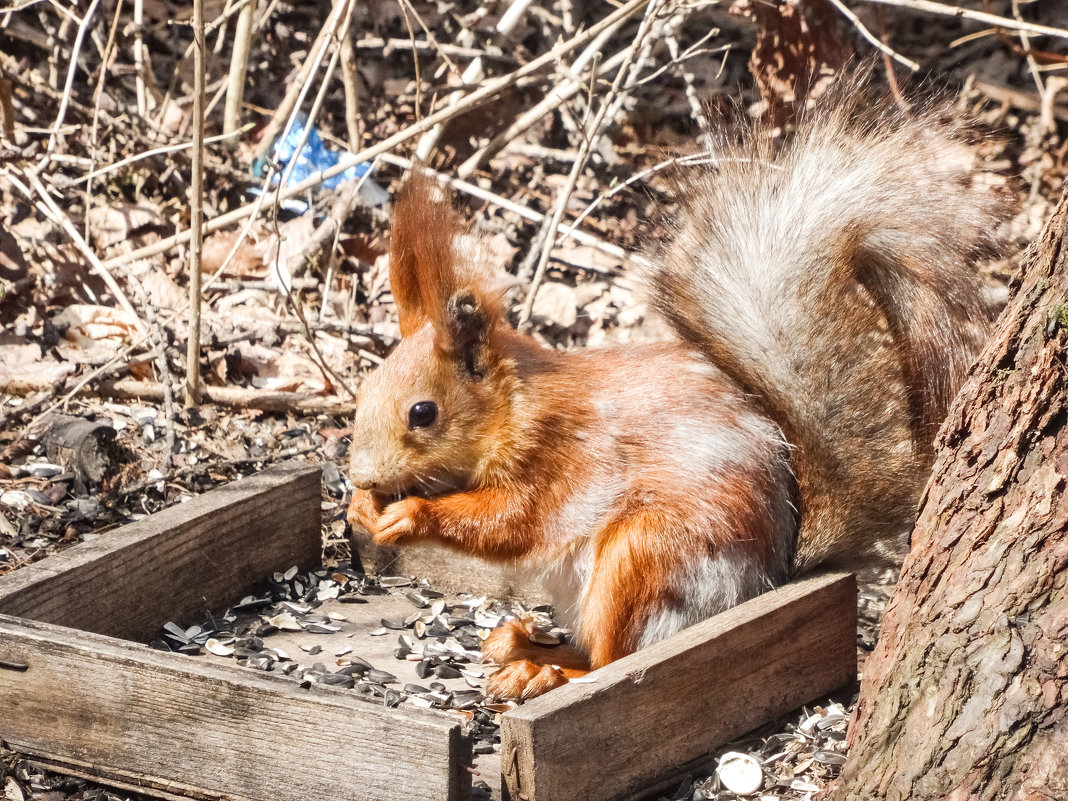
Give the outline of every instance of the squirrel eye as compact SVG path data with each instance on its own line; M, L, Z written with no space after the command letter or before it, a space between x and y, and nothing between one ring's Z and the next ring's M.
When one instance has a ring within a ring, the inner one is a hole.
M431 401L420 401L413 405L409 410L408 423L409 430L419 428L427 427L434 423L437 418L438 410L437 405Z

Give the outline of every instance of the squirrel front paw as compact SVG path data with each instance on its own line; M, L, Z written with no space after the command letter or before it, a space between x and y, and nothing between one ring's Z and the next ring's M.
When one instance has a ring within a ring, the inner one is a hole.
M541 665L529 660L520 660L508 664L490 676L486 685L486 695L497 700L528 700L544 694L550 690L568 683L568 679L563 670L555 665Z
M369 528L376 543L385 546L397 544L403 539L421 539L432 535L429 530L431 521L427 509L429 502L425 499L417 497L409 497L402 500L389 504L376 518Z
M347 512L347 518L350 525L357 525L371 532L379 515L382 510L380 504L376 502L375 496L369 491L355 488Z

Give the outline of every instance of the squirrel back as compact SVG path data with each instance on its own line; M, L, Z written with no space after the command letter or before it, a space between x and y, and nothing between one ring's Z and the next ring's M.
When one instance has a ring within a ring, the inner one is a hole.
M993 317L973 262L996 251L1004 205L989 188L976 185L976 158L963 123L945 108L935 104L906 116L886 102L870 107L857 87L846 87L821 100L797 123L795 132L777 149L768 133L753 124L738 143L719 142L711 167L690 178L685 211L673 241L653 258L649 278L655 305L677 332L738 383L782 429L791 447L801 506L795 570L833 561L855 562L880 544L910 531L916 501L931 460L933 438L964 375L983 343Z

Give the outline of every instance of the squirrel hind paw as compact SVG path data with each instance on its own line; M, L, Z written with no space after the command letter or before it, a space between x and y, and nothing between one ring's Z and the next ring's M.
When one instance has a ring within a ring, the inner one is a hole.
M551 665L541 665L529 660L518 660L510 663L493 674L487 679L486 692L487 696L499 700L528 700L542 695L551 690L568 683L569 679L562 668Z

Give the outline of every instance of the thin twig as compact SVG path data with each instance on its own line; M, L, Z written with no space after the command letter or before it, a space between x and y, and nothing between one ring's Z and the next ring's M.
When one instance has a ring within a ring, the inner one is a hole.
M505 210L536 223L543 223L548 216L489 191L475 184L428 169L424 167L422 173L455 190L480 200L491 203ZM558 228L558 234L573 239L580 244L591 247L623 262L633 262L640 261L640 257L627 251L622 248L583 231L572 225L561 223ZM412 160L386 153L381 160L409 171L413 165ZM609 270L595 266L589 266L590 271L620 277L617 270Z
M380 37L366 37L358 40L354 43L354 47L363 50L370 50L388 57L392 51L399 50L431 51L457 58L480 58L514 62L514 58L504 53L491 52L478 48L461 46L451 43L431 42L406 38L396 38L384 39Z
M696 166L717 163L713 151L710 149L703 152L669 159L654 165L630 177L625 181L616 185L609 190L598 195L578 216L572 224L576 227L603 202L617 194L626 188L670 167L679 166Z
M300 139L293 151L278 183L279 189L288 183L314 126L328 90L341 53L340 39L347 36L356 0L340 0L338 7L340 14L330 36L324 43L323 51L320 55L320 62L327 45L333 43L332 53L311 108L308 112ZM301 94L286 129L286 136L295 122L305 96ZM273 212L277 215L280 204L276 201Z
M180 59L176 60L171 77L171 81L166 93L162 95L162 99L158 105L159 113L152 122L155 128L159 128L170 101L180 80L184 63L191 56L194 45L191 41L184 51ZM209 35L219 27L226 24L231 16L240 12L245 2L250 0L238 0L232 5L227 7L222 14L205 26L205 36ZM150 68L145 75L146 80L154 81Z
M89 141L89 150L95 159L99 150L100 144L98 136L101 104L108 75L108 70L116 47L115 40L118 25L123 4L123 0L117 0L115 7L102 66L100 70L100 79L93 93L93 110ZM88 210L93 207L93 192L92 181L87 181L83 197L84 208ZM90 213L85 214L83 237L89 239Z
M460 70L441 46L433 32L427 25L410 0L401 0L400 7L405 17L411 41L415 41L414 34L408 18L409 13L413 16L422 30L427 42L431 47L445 62L448 68L455 74L459 74ZM414 66L416 75L417 93L419 83L418 78L419 66L416 62Z
M532 0L512 0L511 4L496 25L496 35L502 39L507 39L523 17ZM416 148L416 159L422 162L428 161L444 129L443 124L439 124L423 135ZM485 74L484 60L480 56L472 60L461 76L462 86L470 86L482 80ZM458 101L462 96L462 91L455 91L445 101L446 106Z
M348 137L348 150L355 151L360 147L361 139L361 127L359 109L359 79L357 65L356 53L352 43L351 31L341 39L341 70L345 101L345 118Z
M1026 31L1018 30L1018 35L1032 78L1036 84L1036 88L1040 97L1044 101L1046 94L1046 88L1042 80L1036 60L1031 49L1030 40ZM1012 0L1011 6L1014 18L1018 21L1022 21L1019 6L1019 0Z
M249 52L252 39L253 21L257 6L256 0L250 0L241 9L234 31L231 60L227 86L223 128L224 133L234 133L240 128L242 104L246 79Z
M92 0L90 5L80 23L71 54L67 77L58 113L50 134L45 158L40 161L35 171L39 174L44 170L49 160L47 154L51 154L55 148L59 132L63 126L67 110L69 106L78 59L84 38L100 0Z
M205 101L205 72L206 48L203 11L203 0L193 0L194 77L193 130L190 189L190 215L191 241L189 265L189 305L184 402L188 409L200 403L200 370L201 272L203 237L203 196Z
M899 54L872 34L868 28L863 24L857 15L840 0L830 0L840 13L848 19L862 36L885 55L892 58L913 71L918 71L920 67L918 63Z
M331 14L321 29L305 60L265 129L258 145L254 152L254 159L265 158L270 152L275 141L283 138L292 127L295 116L309 89L308 80L318 69L325 55L326 49L340 21L343 8L346 4L343 0L335 0Z
M185 142L156 148L136 154L109 165L96 169L91 172L70 181L72 185L91 180L115 171L144 159L148 158L182 151L194 147L193 142ZM240 129L230 133L218 135L204 139L204 145L214 144L240 135L253 127L253 123L248 123ZM61 181L55 180L60 176L55 176L52 181L58 186L63 186Z
M263 390L237 387L212 387L206 386L201 389L203 402L232 407L284 413L349 414L356 408L351 401L340 401L336 397L286 391ZM165 396L165 389L161 383L131 379L101 379L94 384L82 383L77 388L77 394L87 394L90 390L97 396L123 400L134 400L162 402ZM0 381L0 390L6 394L27 394L31 391L47 391L52 387L47 382L8 384Z
M30 174L25 176L29 184L24 183L9 169L0 169L0 173L9 180L33 203L36 196L41 202L35 203L45 216L61 227L87 260L94 272L98 274L115 297L120 306L129 313L139 331L146 332L145 325L105 264L101 262L69 218L59 207L36 175Z
M305 265L312 262L316 254L326 249L328 241L333 246L349 218L357 207L362 182L349 182L342 188L325 219L311 234L299 254L292 258L287 268L288 275L294 276L301 272ZM330 280L328 275L323 285L323 306L325 307L330 285ZM290 277L289 284L295 288L294 279Z
M599 56L606 42L626 20L620 20L617 24L607 29L579 54L570 67L568 78L555 86L542 100L522 114L503 131L493 137L462 164L456 171L461 178L468 178L498 152L539 121L587 87L587 82L581 78L587 66ZM617 67L629 52L625 48L605 61L593 65L594 75L599 76Z
M1057 28L1008 18L985 12L971 10L926 0L868 0L868 2L885 4L930 13L982 22L1013 30L1022 30L1034 34L1068 39L1068 29Z
M136 93L138 114L141 119L147 119L148 110L146 86L144 77L146 69L144 56L145 52L143 40L144 14L144 0L134 0L134 56Z
M322 102L338 59L340 49L335 42L333 55L300 139L274 192L270 193L270 187L275 177L275 166L272 160L268 162L258 198L253 204L253 210L238 236L234 240L226 257L207 282L208 287L226 271L247 238L254 222L268 198L272 199L275 218L282 199L280 194L286 185L310 134L312 126ZM340 36L346 36L351 22L355 0L338 0L331 18L334 27L324 26L324 31L330 30L330 35L317 39L317 44L321 44L314 56L306 62L312 64L311 71L318 71L328 46L341 29ZM306 81L296 96L281 136L285 139L296 121L311 84Z

